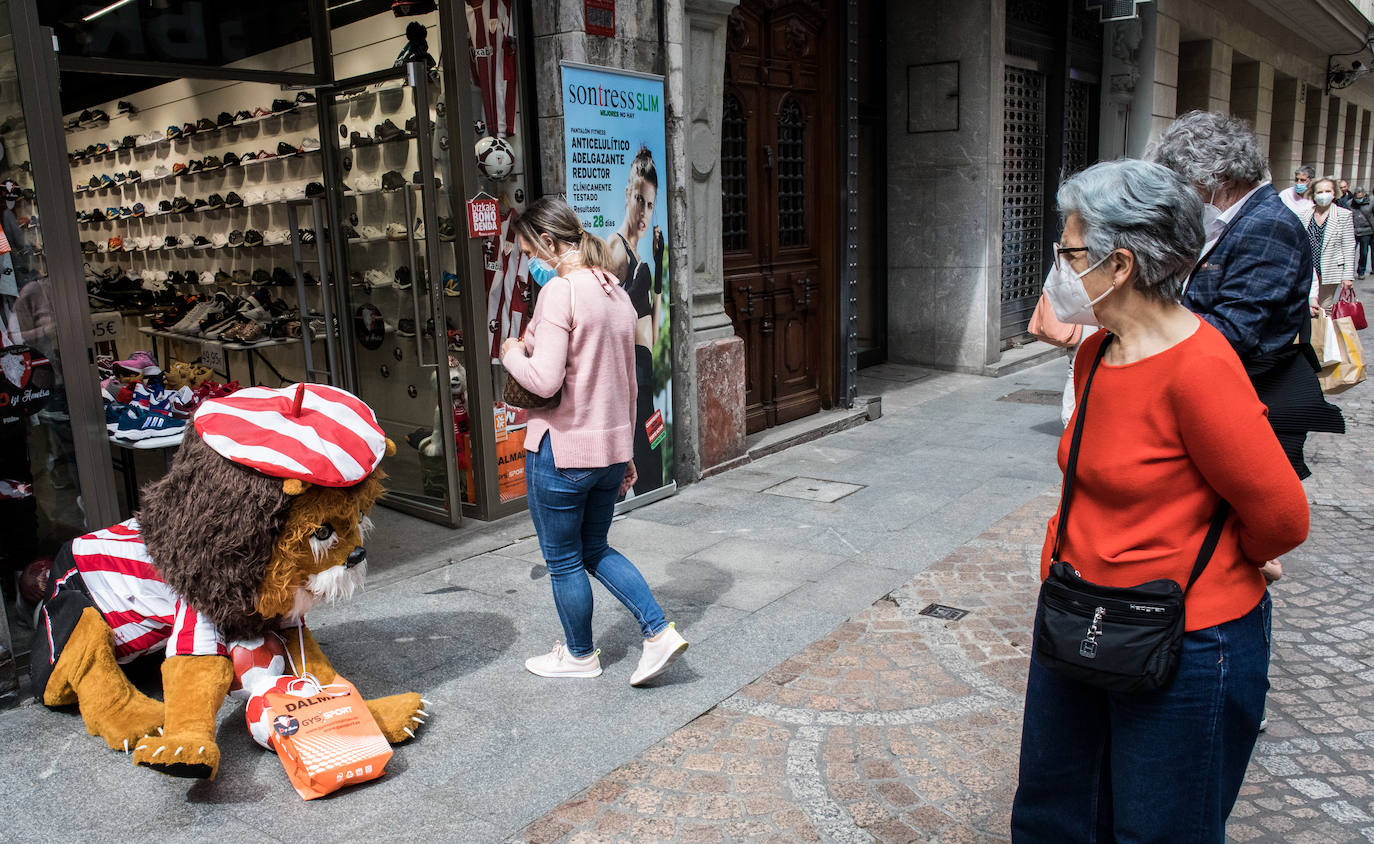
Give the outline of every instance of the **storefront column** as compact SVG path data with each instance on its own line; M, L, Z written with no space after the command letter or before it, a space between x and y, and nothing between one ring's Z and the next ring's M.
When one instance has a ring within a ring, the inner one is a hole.
M1177 104L1179 67L1180 29L1177 19L1165 13L1165 9L1159 9L1155 16L1155 32L1153 52L1155 73L1153 87L1149 89L1151 122L1150 133L1151 138L1156 138L1169 126L1179 113Z
M1180 114L1196 109L1200 110L1226 112L1230 111L1231 77L1233 52L1230 46L1222 42L1208 39L1180 43L1179 57L1177 107Z
M1306 113L1306 85L1294 78L1280 75L1275 79L1273 92L1269 157L1271 176L1278 190L1286 187L1293 173L1302 163L1302 145Z
M1306 112L1302 152L1302 163L1311 166L1317 170L1319 175L1323 175L1327 132L1327 97L1322 94L1319 88L1307 85Z
M686 139L685 164L690 167L690 180L678 183L687 187L681 198L684 207L676 219L689 221L690 233L674 242L687 245L686 255L674 265L685 267L691 296L691 346L696 373L694 381L697 431L695 475L736 459L745 454L745 348L724 308L724 293L720 159L726 29L729 16L739 0L684 0L682 16L668 15L668 21L685 19L683 55L692 57L678 74L685 86ZM682 0L669 0L670 8Z
M1340 98L1333 96L1328 101L1325 137L1325 149L1324 164L1319 170L1319 176L1338 176L1343 161L1342 138L1346 102Z
M1371 112L1367 109L1360 109L1359 148L1356 172L1351 175L1361 184L1368 189L1371 175L1370 163L1371 147Z
M1361 109L1354 102L1348 102L1343 119L1344 134L1342 146L1343 168L1336 171L1340 177L1352 182L1355 178L1360 159L1359 134L1359 118Z
M1274 74L1273 66L1262 61L1241 61L1234 64L1231 82L1231 112L1250 121L1260 145L1261 151L1267 158L1271 144Z

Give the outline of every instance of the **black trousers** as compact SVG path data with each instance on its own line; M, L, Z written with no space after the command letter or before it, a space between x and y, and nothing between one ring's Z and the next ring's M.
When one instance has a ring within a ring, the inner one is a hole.
M41 702L45 689L56 662L87 607L95 607L75 565L70 543L66 543L56 555L50 573L49 592L40 608L29 660L32 693Z
M637 387L636 413L633 446L633 456L638 478L634 486L635 495L642 494L663 486L662 452L652 447L644 425L654 412L653 397L653 363L651 350L647 347L636 345L634 349Z

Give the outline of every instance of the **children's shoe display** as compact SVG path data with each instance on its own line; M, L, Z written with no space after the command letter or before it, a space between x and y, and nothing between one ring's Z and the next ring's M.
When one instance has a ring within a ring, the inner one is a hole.
M461 290L458 276L451 272L445 271L443 274L443 288L446 296L455 297L461 295Z
M128 359L115 362L115 366L144 375L156 375L161 373L161 369L153 358L150 352L141 350L133 353Z

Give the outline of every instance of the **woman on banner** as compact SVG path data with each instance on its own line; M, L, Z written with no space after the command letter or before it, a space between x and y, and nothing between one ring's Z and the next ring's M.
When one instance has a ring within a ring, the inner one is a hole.
M631 163L626 191L626 206L621 227L612 236L609 243L610 256L606 268L616 274L634 305L637 317L635 336L635 368L638 391L636 407L634 439L634 458L639 477L633 486L635 494L642 494L661 487L664 483L661 453L653 446L645 425L654 412L653 351L658 339L661 321L663 260L665 243L660 227L654 225L652 238L653 270L638 255L637 247L647 231L653 217L658 187L658 179L651 151L642 146Z
M588 575L596 578L633 613L643 635L643 652L629 683L638 686L661 673L688 645L667 619L637 567L607 543L616 501L635 481L631 411L636 391L634 339L636 318L628 296L608 270L609 248L600 238L582 229L577 216L565 201L546 197L533 202L514 225L533 280L542 288L523 338L508 338L501 347L501 362L510 376L531 392L548 398L562 391L557 406L530 409L526 440L526 485L529 510L549 573L565 643L526 661L526 668L537 676L559 678L593 678L602 672L592 633L593 596Z

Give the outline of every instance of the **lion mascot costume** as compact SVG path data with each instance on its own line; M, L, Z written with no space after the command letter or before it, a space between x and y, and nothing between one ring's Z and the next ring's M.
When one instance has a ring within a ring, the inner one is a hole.
M304 650L305 670L323 684L332 683L335 672L304 623L305 612L320 602L350 597L361 586L367 564L362 539L368 512L383 491L381 459L395 452L368 406L347 391L315 383L279 389L251 387L199 407L166 476L147 488L135 518L75 539L56 556L31 655L32 693L49 707L76 705L88 730L116 750L133 751L133 762L176 777L214 778L221 756L214 739L217 712L234 679L228 645L278 630ZM419 694L407 693L366 701L387 740L395 745L413 737L425 714ZM163 702L146 696L133 685L119 666L158 649L166 650L162 666Z

